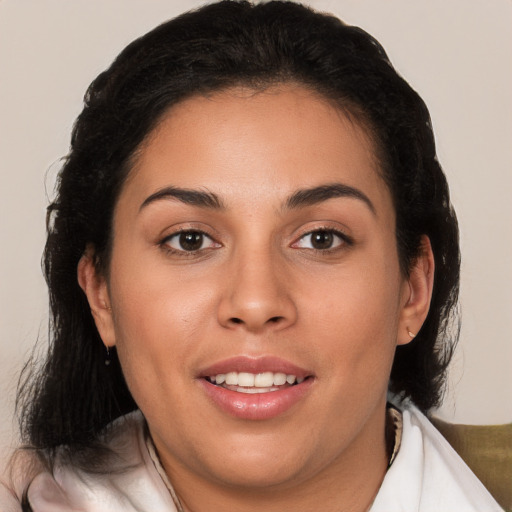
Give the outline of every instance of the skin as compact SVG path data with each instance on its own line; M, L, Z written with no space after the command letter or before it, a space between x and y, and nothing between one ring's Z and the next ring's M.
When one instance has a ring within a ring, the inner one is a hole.
M187 100L172 108L140 149L133 169L123 188L115 210L113 251L108 281L94 270L91 247L78 266L79 282L86 293L102 339L107 346L115 345L131 392L143 412L164 467L187 511L305 510L360 511L368 509L386 473L387 457L384 434L386 394L395 347L411 341L408 331L418 332L426 316L432 291L433 259L428 239L424 239L423 250L406 277L400 272L395 235L395 214L390 193L380 175L374 148L365 130L316 94L291 84L260 92L236 89ZM206 396L197 373L212 363L236 356L276 356L307 370L313 382L298 404L272 419L257 421L237 418L223 411ZM290 208L287 199L299 190L337 183L359 191L362 197L340 196ZM147 199L168 186L214 193L224 207L198 206L170 197ZM168 238L182 228L208 234L199 252L180 251L179 238ZM312 248L310 231L336 230L330 250Z

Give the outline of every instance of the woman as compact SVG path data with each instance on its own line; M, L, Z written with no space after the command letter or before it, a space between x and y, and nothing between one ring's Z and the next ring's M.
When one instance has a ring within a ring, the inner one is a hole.
M256 6L241 2L219 2L170 21L128 46L111 66L92 83L73 132L71 150L59 176L57 197L49 210L45 268L51 296L53 341L41 375L27 381L20 394L24 438L33 451L30 463L21 465L21 510L161 511L271 510L500 510L496 503L423 415L440 402L445 374L455 340L450 338L459 277L457 226L444 176L437 161L428 112L420 97L395 73L379 43L361 30L292 3L271 2Z

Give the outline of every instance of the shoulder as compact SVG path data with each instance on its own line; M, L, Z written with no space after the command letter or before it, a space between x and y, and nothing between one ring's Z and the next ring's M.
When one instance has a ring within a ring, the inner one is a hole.
M394 510L417 510L421 512L436 512L440 510L457 510L458 512L501 511L502 509L478 479L450 445L423 414L413 405L409 403L400 407L403 417L403 427L401 447L392 466L389 468L371 511L376 512L387 511L391 505Z
M146 512L173 512L172 501L148 454L146 443L145 421L139 411L117 419L108 429L98 445L80 458L74 457L65 448L59 449L52 472L43 470L32 479L26 491L29 503L33 512L70 512L74 511L87 512ZM95 449L98 453L98 458L94 459ZM19 508L12 511L19 512Z

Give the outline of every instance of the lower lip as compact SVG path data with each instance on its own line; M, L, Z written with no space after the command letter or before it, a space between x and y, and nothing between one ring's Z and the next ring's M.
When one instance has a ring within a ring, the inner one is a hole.
M215 385L203 378L199 380L209 398L223 411L237 418L248 420L267 420L278 416L286 412L300 401L310 389L313 379L309 378L301 383L280 390L264 393L252 394L242 393L226 389L220 386Z

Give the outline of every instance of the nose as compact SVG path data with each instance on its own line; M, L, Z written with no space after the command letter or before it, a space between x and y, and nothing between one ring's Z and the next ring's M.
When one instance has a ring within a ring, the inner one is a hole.
M279 256L272 255L271 251L263 252L248 251L242 255L240 250L229 264L226 272L227 276L222 285L222 295L218 308L218 321L224 327L232 329L245 329L250 332L259 333L269 330L281 330L294 324L297 319L297 310L291 294L291 282L285 268L285 263L279 261Z

